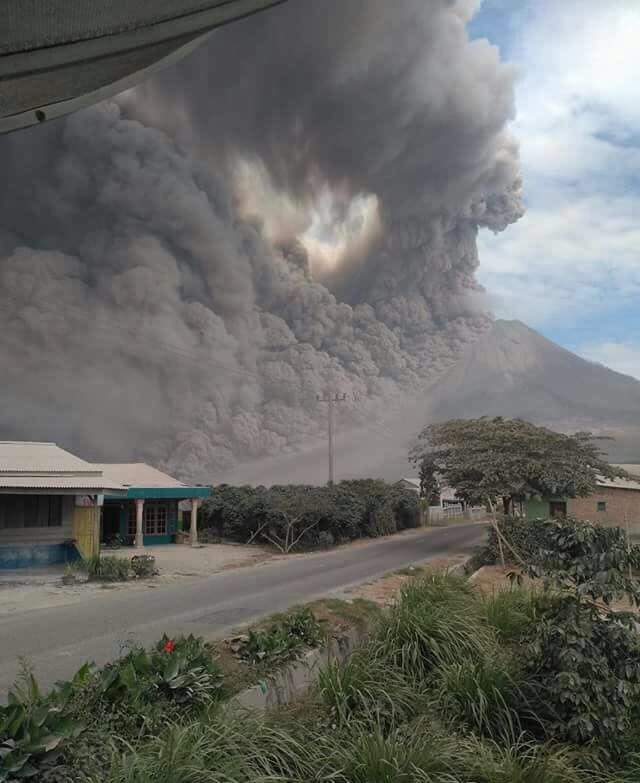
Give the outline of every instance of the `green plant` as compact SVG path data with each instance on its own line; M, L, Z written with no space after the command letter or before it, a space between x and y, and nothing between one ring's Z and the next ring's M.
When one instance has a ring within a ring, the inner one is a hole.
M507 642L517 642L526 636L529 632L531 625L536 619L538 612L538 605L532 592L521 587L512 587L511 589L495 591L481 599L481 605L487 622L497 633L500 639Z
M632 570L640 566L639 550L629 547L625 531L617 527L601 527L590 522L569 518L562 520L548 520L539 522L542 532L542 544L537 555L531 562L531 572L536 576L542 576L564 590L573 594L578 601L585 598L595 601L602 601L607 605L617 599L628 598L640 606L640 585L632 575Z
M421 433L417 444L410 453L410 460L442 478L463 499L470 502L486 502L495 507L498 499L502 500L504 511L508 514L516 501L533 496L587 496L596 490L599 477L613 478L627 475L624 470L609 464L595 436L585 432L567 435L534 425L522 419L513 419L481 417L477 419L456 419L427 426Z
M415 735L401 730L385 732L377 728L372 731L366 729L354 732L336 760L340 768L344 770L345 779L351 783L425 783L433 780L455 782L455 778L450 775L452 751L451 743L424 733Z
M524 518L507 516L498 518L496 525L489 528L486 548L479 553L480 565L499 563L501 558L499 536L503 540L502 553L506 562L517 565L537 563L541 550L548 545L547 534L543 520L529 520Z
M439 667L435 679L434 698L440 713L468 730L481 735L496 738L511 739L520 735L521 729L517 706L521 706L524 700L515 681L509 673L507 660L502 656L495 658L487 656L480 659L449 663Z
M113 700L125 699L137 708L144 704L157 700L159 695L181 704L189 703L193 705L209 703L220 695L223 677L212 650L203 640L192 636L175 640L164 637L151 653L142 648L135 648L126 656L115 664L107 667L100 673L99 688L106 697Z
M323 627L310 609L303 609L286 616L282 619L263 628L253 629L246 634L235 637L231 642L231 648L237 658L251 664L263 664L274 669L297 658L305 648L317 647L323 639Z
M458 745L458 752L463 760L466 774L465 780L472 780L476 783L606 783L612 783L611 771L604 777L592 777L580 769L579 759L572 749L550 744L537 744L523 735L510 742L480 742L474 738Z
M386 660L391 661L409 676L425 679L436 666L482 655L496 643L488 625L482 623L476 600L468 583L458 577L447 575L415 579L406 584L396 605L382 618L373 636L377 655Z
M353 653L347 661L333 661L320 670L315 688L315 697L328 713L328 724L347 725L356 720L375 726L390 726L405 722L419 710L424 701L424 696L408 678L395 667L373 656L370 649L365 647Z
M106 556L94 555L79 562L79 568L87 573L88 577L91 579L111 582L126 581L129 579L131 567L130 561L125 558L121 558L114 556Z
M131 558L130 565L131 571L136 578L149 578L155 576L155 556L143 554L141 555L135 555Z
M546 720L547 732L552 738L582 744L595 740L614 753L622 746L625 734L630 729L634 708L640 696L640 640L636 630L611 613L603 615L596 608L577 604L571 596L561 601L534 626L530 645L526 653L527 669L535 685L533 692L537 698L539 714Z
M19 694L12 692L8 694L8 704L0 707L0 782L27 779L37 780L43 778L47 771L56 767L64 750L66 743L80 735L84 729L83 725L70 719L63 714L62 707L57 704L48 702L42 699L36 682L31 672L23 672L23 687Z
M386 535L408 527L416 527L420 522L419 500L414 492L376 480L344 481L335 486L321 488L302 485L263 487L259 488L222 486L215 488L213 496L204 503L201 513L201 526L210 529L221 537L246 543L256 541L269 543L283 551L302 551L350 541L360 537Z

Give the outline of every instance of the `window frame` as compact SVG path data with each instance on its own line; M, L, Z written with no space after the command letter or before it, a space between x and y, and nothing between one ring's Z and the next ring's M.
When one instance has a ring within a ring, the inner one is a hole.
M605 501L597 501L597 504L596 509L597 513L606 513L607 511L607 502Z
M3 506L0 516L2 520L1 528L7 530L43 530L51 528L62 528L64 519L63 504L63 495L26 493L24 494L0 494L0 502ZM18 524L7 524L14 515Z
M155 536L164 536L168 535L169 525L169 504L165 501L145 501L143 508L143 535L152 537ZM136 508L135 503L128 506L127 532L129 536L136 536Z

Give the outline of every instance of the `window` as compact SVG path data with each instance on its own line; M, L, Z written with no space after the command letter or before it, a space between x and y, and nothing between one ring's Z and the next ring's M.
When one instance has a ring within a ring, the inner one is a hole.
M607 510L607 503L604 501L598 501L597 504L597 511L600 512L606 512Z
M143 518L143 525L144 535L150 536L159 535L166 535L168 522L168 507L166 503L152 502L147 501L144 505ZM128 536L135 536L136 532L136 508L135 504L131 504L128 509Z
M62 526L62 496L38 495L8 495L0 497L0 518L5 528L33 528L56 527Z
M146 535L166 535L167 529L167 505L158 503L145 504L144 513L144 529Z
M136 533L136 507L135 503L131 503L128 507L127 529L127 533L129 537L135 537Z

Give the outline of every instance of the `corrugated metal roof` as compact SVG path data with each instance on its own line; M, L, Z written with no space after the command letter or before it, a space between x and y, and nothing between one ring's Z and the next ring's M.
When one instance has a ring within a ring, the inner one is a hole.
M102 494L105 490L114 491L124 491L124 488L111 480L104 477L101 473L97 473L89 475L74 474L50 474L32 475L23 473L17 474L0 473L0 489L53 489L65 490L69 489L86 491L92 494Z
M600 478L602 479L598 479L598 486L608 488L613 488L640 491L640 481L619 478L614 480Z
M71 473L100 474L100 468L87 462L64 450L53 443L30 442L0 441L0 473L6 472L15 473Z
M64 450L53 443L35 442L0 441L0 489L52 489L92 491L99 494L105 490L114 490L123 491L124 488L110 477L105 477L100 467L87 462Z
M124 464L100 464L93 466L104 472L105 477L127 488L184 488L189 486L145 463L126 463Z
M615 466L621 468L634 477L640 479L640 464L618 464Z

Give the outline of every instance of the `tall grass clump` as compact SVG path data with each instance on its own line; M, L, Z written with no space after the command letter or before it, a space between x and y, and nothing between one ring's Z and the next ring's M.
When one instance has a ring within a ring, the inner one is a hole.
M573 749L547 744L536 744L526 739L523 735L510 743L482 742L472 739L459 745L459 752L465 761L466 775L465 780L471 780L475 783L597 783L600 779L580 770L579 759ZM613 777L608 777L607 782L612 783Z
M364 731L357 727L348 738L332 765L337 773L334 779L352 783L436 783L456 783L460 779L453 776L452 769L456 761L455 744L450 740L434 736L430 733L398 730L386 734L380 730Z
M531 591L521 587L512 587L514 588L495 591L488 595L481 598L481 606L488 625L495 630L500 640L507 642L516 642L522 639L527 633L538 614L534 595Z
M382 619L375 633L376 656L392 663L408 675L424 681L436 666L485 655L495 647L495 636L487 624L482 622L477 601L469 584L460 578L444 575L414 580L403 589L399 600Z
M176 725L131 752L115 757L109 776L96 778L91 783L246 783L253 781L319 780L324 758L331 757L324 748L324 740L320 735L311 740L302 730L297 737L295 723L288 721L270 721L247 714L231 714L218 711L202 715L199 720L183 725Z
M355 652L348 660L331 662L320 671L314 694L317 702L327 713L331 724L342 726L356 720L364 724L390 727L407 721L420 710L425 702L425 695L402 672L387 662L372 656L368 647Z
M521 734L522 730L518 710L525 698L509 672L509 663L504 656L499 656L449 663L440 667L436 673L433 688L434 703L442 717L462 729L479 735L510 742Z

